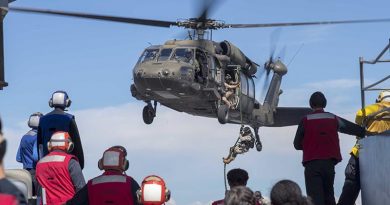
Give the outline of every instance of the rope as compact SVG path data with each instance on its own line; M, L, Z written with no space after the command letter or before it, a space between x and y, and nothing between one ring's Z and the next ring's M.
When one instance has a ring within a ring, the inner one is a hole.
M244 125L243 122L242 105L241 100L240 98L242 94L241 89L240 87L238 95L239 99L238 102L240 105L240 113L241 127L245 126ZM225 178L227 178L226 171L226 165L224 162L224 178L225 194L227 190L227 182L226 184L227 179ZM240 66L238 70L239 83L241 83L241 74L240 69L241 71ZM234 147L236 146L240 138L240 132L239 135L236 141L233 146Z
M225 194L227 192L227 188L226 177L226 165L224 162L224 182L225 190Z

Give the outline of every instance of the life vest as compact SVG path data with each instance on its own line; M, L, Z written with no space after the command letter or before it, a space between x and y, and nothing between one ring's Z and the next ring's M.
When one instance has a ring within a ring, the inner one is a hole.
M0 192L0 199L1 205L19 205L19 203L17 199L14 195L5 194L1 194Z
M42 141L43 149L43 156L47 155L49 152L47 148L47 143L50 139L53 133L57 131L60 131L69 132L69 129L71 121L75 117L72 115L64 112L62 113L49 113L45 115L40 118L39 127L41 132L40 136Z
M46 197L46 201L48 205L61 205L73 197L75 193L75 189L68 169L70 160L73 159L77 160L78 159L74 156L63 152L53 151L43 158L37 163L36 172L36 177L40 185L45 189Z
M342 160L340 149L338 133L338 121L337 116L327 112L322 111L317 111L304 117L303 122L304 129L303 148L303 163L313 160L322 159L335 159L337 163Z
M390 130L390 112L388 111L387 111L380 113L380 111L383 111L389 108L390 108L390 102L381 102L366 106L364 109L365 113L365 117L370 116L368 119L363 119L363 110L359 110L356 114L355 122L360 125L363 125L364 121L365 120L367 120L367 122L365 122L366 128L367 126L367 131L377 134Z
M100 176L88 181L87 185L88 187L88 196L90 205L133 205L134 201L132 192L131 188L131 184L133 180L131 177L121 174L114 172L106 171Z

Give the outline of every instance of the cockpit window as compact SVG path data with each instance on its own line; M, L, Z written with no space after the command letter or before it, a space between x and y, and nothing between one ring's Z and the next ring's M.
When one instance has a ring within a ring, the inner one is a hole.
M175 60L187 62L192 64L194 60L194 49L184 48L177 48L172 56L171 60Z
M141 56L138 61L138 63L142 63L147 61L151 61L156 59L159 49L146 49Z
M168 49L162 49L160 55L158 59L158 61L164 61L168 59L172 51L172 49L170 48Z

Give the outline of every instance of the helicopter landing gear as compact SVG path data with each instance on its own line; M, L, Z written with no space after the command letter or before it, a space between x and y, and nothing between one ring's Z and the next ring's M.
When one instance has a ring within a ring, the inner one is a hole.
M262 149L262 141L261 143L259 135L258 133L259 129L260 128L256 127L254 129L256 141L256 150L260 152Z
M157 101L154 101L154 107L152 106L151 101L146 101L147 105L143 108L143 120L145 124L151 124L153 122L154 118L156 115L156 113Z
M217 112L218 121L222 124L226 124L228 122L229 114L229 106L225 104L223 104L218 107L218 114Z

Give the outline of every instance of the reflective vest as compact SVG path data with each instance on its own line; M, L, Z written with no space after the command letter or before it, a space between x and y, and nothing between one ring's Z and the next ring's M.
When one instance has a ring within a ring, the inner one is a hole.
M40 135L42 141L43 149L43 156L47 155L49 152L47 148L47 143L50 139L53 133L57 131L60 131L69 132L70 123L74 117L73 115L64 112L60 114L53 114L49 113L40 118L39 127L41 132Z
M43 158L37 163L36 172L36 177L40 185L45 189L46 197L46 201L48 205L61 205L73 197L75 193L75 189L68 169L70 160L73 159L77 160L78 159L74 156L63 152L53 151Z
M19 203L17 199L14 195L5 194L1 194L0 192L0 202L1 202L0 204L3 205L18 205Z
M335 159L338 163L342 159L340 151L339 139L338 134L338 121L337 116L327 112L321 111L315 111L315 112L304 117L303 122L304 129L303 148L303 162L307 162L312 160L323 159Z
M131 188L132 178L123 174L119 174L114 172L106 171L100 176L88 181L87 185L88 187L88 196L90 205L133 205L134 201Z

